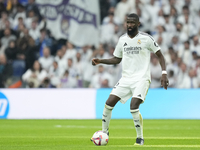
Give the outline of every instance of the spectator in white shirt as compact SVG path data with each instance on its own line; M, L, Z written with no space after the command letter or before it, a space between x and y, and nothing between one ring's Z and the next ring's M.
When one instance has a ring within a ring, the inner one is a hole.
M27 83L28 87L32 87L37 88L47 76L47 72L44 70L42 68L39 62L37 61L35 61L32 68L27 70L22 76L22 80L26 83Z
M47 47L46 46L43 50L43 56L39 58L39 61L42 66L42 68L46 70L48 73L48 71L50 67L53 63L54 59L53 56L50 55L50 49Z
M176 88L188 88L186 89L190 88L191 84L190 83L190 78L188 74L187 67L187 65L183 63L182 63L180 67L180 70L177 77Z
M182 43L188 40L188 36L187 35L183 30L183 25L180 23L176 23L176 32L173 34L178 37L179 37L180 42L182 42Z
M96 58L106 59L109 58L109 54L107 51L106 52L103 44L100 44L98 49L97 52ZM108 67L109 69L109 65L102 64L102 66L107 70Z
M168 51L168 47L166 45L165 43L164 45L163 38L162 36L159 36L157 40L158 45L161 47L161 50L163 54L166 54Z
M158 72L162 72L159 62L156 56L154 55L152 55L151 60L150 66L151 72L151 83L150 87L153 88L157 88L161 87L160 83L161 73Z
M198 13L199 14L194 16L194 21L195 19L194 23L197 29L198 32L200 29L200 9L199 9Z
M58 66L62 68L66 68L67 63L66 65L67 61L68 60L64 57L64 53L63 50L60 49L58 50L57 51L55 58L54 58L57 63L58 61Z
M106 78L108 81L110 87L112 84L112 76L106 72L105 73L104 68L101 64L100 66L99 64L98 71L94 76L92 76L90 87L93 88L101 88L102 83Z
M125 16L130 12L131 8L131 7L127 0L122 0L116 5L115 14L120 20L120 21L122 25L125 19Z
M189 67L193 69L197 69L196 68L198 57L197 53L198 52L194 51L192 53L192 59L191 63Z
M190 88L199 88L200 87L200 83L197 77L196 72L194 69L190 69L189 73L190 81Z
M65 58L67 59L71 58L75 59L76 53L77 52L75 48L74 49L74 45L70 42L69 41L65 44L67 45L67 49L64 55Z
M79 71L75 68L73 59L71 58L70 57L67 61L67 65L65 69L66 70L70 71L69 72L69 76L75 78L77 78L78 72Z
M121 63L117 65L107 65L105 68L108 73L112 76L113 80L113 82L114 84L118 82L121 77L121 73L122 69L121 71L122 67L122 64ZM109 58L113 57L113 53L115 49L116 48L110 45L108 48L109 50L109 57L108 55Z
M6 11L2 11L4 12L1 12L0 25L0 30L7 28L6 27L6 22L8 21L12 24L13 21L12 18L8 17L8 13Z
M153 31L158 24L158 13L160 9L158 5L156 5L155 0L150 0L150 4L146 5L145 7L150 17L150 21L148 23L150 27L151 31L153 28Z
M182 7L182 11L179 16L178 15L177 22L181 23L183 25L183 27L186 22L184 15L185 17L185 15L189 15L189 10L188 5L187 7L186 5Z
M183 25L183 32L185 32L188 37L191 37L197 34L198 32L198 30L193 30L196 28L193 23L193 20L192 20L190 15L189 14L185 14L183 17L184 22Z
M109 43L110 43L115 32L115 26L113 20L114 14L110 14L109 17L110 19L108 23L107 24L103 24L101 27L101 29L100 42L104 44Z
M31 29L29 31L29 35L35 40L39 38L40 36L40 30L38 26L38 24L36 20L33 20L31 25Z
M137 7L130 11L131 13L135 13L139 16L140 24L139 28L140 30L145 32L150 30L150 28L149 24L145 23L149 21L150 17L148 13L145 9L141 9L144 8L142 6L140 7L136 5Z
M34 20L35 18L36 20L36 16L33 10L31 10L28 12L28 16L25 21L26 26L29 30L31 27L31 25Z
M90 47L91 46L86 46L82 47L82 48L80 52L81 54L81 61L86 62L90 61L91 57L92 57L92 53L93 53Z
M168 74L169 86L168 87L174 88L176 84L175 82L176 82L174 74L174 71L173 70L169 70Z
M77 82L76 79L73 78L69 76L69 74L68 70L66 70L62 78L61 77L60 87L63 88L75 88L77 86Z
M200 56L200 45L199 40L200 40L198 36L196 35L195 35L192 40L190 48L192 52L195 51L198 53L196 54Z
M64 68L60 68L57 62L55 61L54 61L52 66L50 67L49 72L49 76L51 84L56 87L60 85L60 80L63 75L65 71L65 69Z
M200 9L200 1L198 0L186 0L185 3L186 6L189 6L190 14L193 16L197 14Z
M177 36L173 36L171 41L171 45L170 46L175 50L173 51L178 52L182 46L181 42L179 41L179 37Z
M115 14L114 16L114 11L115 11L114 7L110 7L109 9L108 16L104 17L102 25L103 24L108 24L112 18L113 20L113 22L118 25L122 24L121 23L119 19Z
M105 51L104 46L105 45L101 44L99 46L98 52L96 57L99 58L103 59L107 59L109 56L108 52Z
M178 57L182 58L183 62L188 66L190 66L190 65L192 61L192 52L190 50L190 45L189 41L185 41L187 42L184 42L184 47L179 50L178 53Z
M165 24L164 14L162 8L158 11L158 13L157 17L158 15L157 19L157 23L160 25L164 26Z
M164 27L164 26L159 25L156 27L156 31L157 30L155 35L154 36L155 40L158 41L158 37L159 39L160 35L163 39L162 43L168 45L169 43L170 37L172 37L168 34L167 33Z
M171 33L176 31L176 29L173 23L174 22L170 22L170 16L166 14L164 16L165 21L164 26L166 30L166 32L170 34Z
M173 52L172 49L169 49L169 53L171 58L171 63L167 64L167 72L170 72L168 71L173 70L175 78L178 74L179 70L179 66L182 62L182 59L177 57L177 53Z
M170 8L170 23L174 24L175 23L176 23L178 15L176 8L173 6Z
M169 14L172 8L176 10L177 11L179 11L177 13L181 11L181 7L178 5L180 5L178 1L174 0L166 0L166 2L163 7L164 12L165 14Z
M91 64L91 62L87 61L89 62L85 62L83 74L83 86L84 88L88 88L91 82L91 77L93 76L94 72L94 68Z

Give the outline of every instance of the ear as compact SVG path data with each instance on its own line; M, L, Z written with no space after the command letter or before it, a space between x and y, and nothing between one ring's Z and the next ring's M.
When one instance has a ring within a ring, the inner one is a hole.
M140 26L140 22L138 22L138 28Z

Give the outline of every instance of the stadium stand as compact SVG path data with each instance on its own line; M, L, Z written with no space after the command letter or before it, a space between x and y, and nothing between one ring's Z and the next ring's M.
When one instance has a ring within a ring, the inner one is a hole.
M130 13L137 13L141 21L140 30L149 34L155 39L160 46L166 60L169 80L169 87L174 88L200 88L200 0L109 0L99 0L101 20L100 29L100 42L98 47L91 45L86 45L83 47L78 47L66 39L62 39L56 40L51 33L46 27L46 23L45 18L41 15L37 6L34 0L25 1L9 0L6 1L0 0L0 56L0 88L109 88L113 87L120 77L121 73L121 65L92 67L91 63L91 59L95 57L100 58L108 58L112 57L115 46L120 36L126 32L126 15ZM160 88L161 69L156 56L152 53L151 58L152 82L150 88Z

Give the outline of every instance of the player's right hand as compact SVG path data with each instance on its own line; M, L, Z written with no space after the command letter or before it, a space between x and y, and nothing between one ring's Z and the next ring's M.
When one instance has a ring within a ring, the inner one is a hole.
M99 64L100 63L100 59L95 58L93 59L92 60L92 65L94 66Z
M161 86L165 87L163 88L167 90L167 88L169 84L169 82L166 74L162 74L161 81Z

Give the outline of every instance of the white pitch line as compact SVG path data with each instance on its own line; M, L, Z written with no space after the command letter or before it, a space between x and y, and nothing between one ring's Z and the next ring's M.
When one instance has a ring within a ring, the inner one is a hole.
M108 145L108 147L175 147L190 148L200 148L200 145L144 145L140 146L130 145Z
M1 136L0 139L3 138L64 138L69 139L67 138L72 139L89 139L92 137L86 136L61 136L63 135L59 136L55 135L49 136L50 135L46 136ZM200 138L200 137L144 137L144 139L174 139L181 140L190 139L199 140ZM110 139L135 139L135 137L114 137L110 136Z
M200 139L200 137L144 137L144 139ZM135 139L135 137L112 137L110 138L117 139Z
M70 125L55 125L55 127L60 128L103 128L100 126L84 126Z
M200 129L200 127L191 127L193 128L189 127L184 127L186 128L182 127L176 127L178 126L174 127L169 127L163 126L165 127L144 127L144 130L192 130L196 129L194 130ZM89 128L100 129L103 127L99 126L88 126L72 125L55 125L56 128L76 128L81 129L86 128L84 129ZM127 126L123 128L126 129L135 129L135 127L133 126ZM121 126L113 126L112 129L123 129Z

